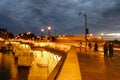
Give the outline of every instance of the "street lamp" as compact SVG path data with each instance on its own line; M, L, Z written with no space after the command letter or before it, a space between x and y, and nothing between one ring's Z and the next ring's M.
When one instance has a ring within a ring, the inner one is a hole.
M41 30L42 35L40 36L43 36L44 30L45 29L41 29Z
M90 34L90 39L92 39L93 34Z
M90 37L94 36L92 35L94 34L90 34Z
M79 15L83 15L85 18L85 51L86 53L87 41L87 36L88 32L87 23L87 13L85 12L86 13L81 13L80 11Z
M51 28L52 27L48 26L48 36L50 36L50 32Z
M101 33L101 38L103 42L103 39L104 33Z

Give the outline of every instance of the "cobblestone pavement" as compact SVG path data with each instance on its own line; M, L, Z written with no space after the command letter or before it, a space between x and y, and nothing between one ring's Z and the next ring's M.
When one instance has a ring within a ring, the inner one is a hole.
M120 80L120 55L119 57L120 51L114 51L114 56L113 58L109 58L108 56L108 58L104 58L103 52L92 52L94 51L90 52L90 51L86 53L84 52L80 53L82 52L78 52L78 57L80 68L81 73L82 77L82 80Z

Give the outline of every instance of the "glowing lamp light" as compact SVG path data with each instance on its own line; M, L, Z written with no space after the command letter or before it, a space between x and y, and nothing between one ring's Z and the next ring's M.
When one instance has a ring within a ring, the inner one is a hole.
M92 35L94 34L90 34L90 37L94 36Z
M31 32L27 32L27 36L29 34L31 34Z
M101 33L101 36L105 35L103 34L105 33Z
M44 29L41 29L41 32L44 32Z
M51 27L49 25L48 30L51 30Z

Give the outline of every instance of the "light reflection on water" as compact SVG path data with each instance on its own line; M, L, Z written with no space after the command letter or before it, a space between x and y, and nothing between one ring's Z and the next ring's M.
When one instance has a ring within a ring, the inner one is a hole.
M24 67L18 67L17 64L17 60L14 59L14 54L13 56L12 52L4 52L0 53L0 80L47 80L47 78L54 68L58 62L61 58L61 56L59 56L50 52L46 51L35 51L33 52L34 56L34 59L32 63L32 66L30 68Z

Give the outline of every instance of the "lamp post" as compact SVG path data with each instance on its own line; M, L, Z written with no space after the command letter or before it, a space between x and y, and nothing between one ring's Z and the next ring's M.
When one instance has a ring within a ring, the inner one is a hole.
M51 28L52 27L48 26L48 36L50 36L50 32Z
M92 35L94 34L90 34L90 37L94 36Z
M44 29L41 29L41 34L42 32L41 36L45 35L44 34Z
M92 39L93 34L90 34L90 39Z
M86 13L81 13L80 11L79 15L83 15L85 19L85 51L86 53L87 41L87 36L88 32L87 23L87 13L85 12Z

